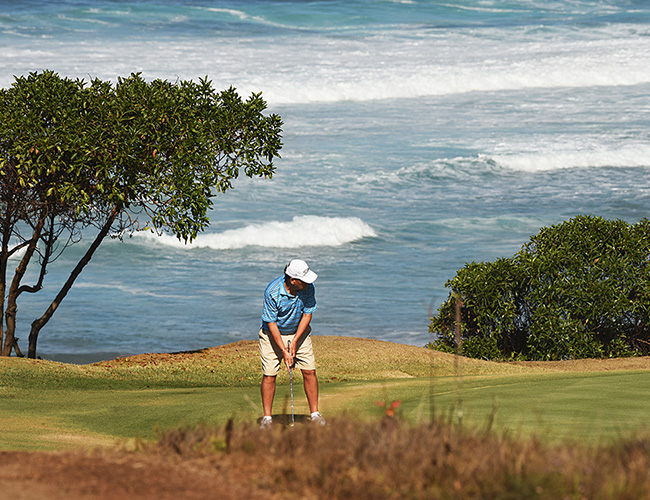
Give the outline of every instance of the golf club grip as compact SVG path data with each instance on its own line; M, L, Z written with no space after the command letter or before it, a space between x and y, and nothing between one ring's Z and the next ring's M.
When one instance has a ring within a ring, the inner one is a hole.
M290 349L291 341L290 339L287 343L287 349L289 352L290 354ZM289 365L288 367L290 375L291 375L291 366Z

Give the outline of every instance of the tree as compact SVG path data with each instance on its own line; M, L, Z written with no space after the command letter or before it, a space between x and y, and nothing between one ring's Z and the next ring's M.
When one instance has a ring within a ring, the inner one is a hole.
M447 350L455 348L452 333L455 327L452 313L455 297L462 299L461 322L463 351L467 356L491 359L507 359L513 357L540 360L637 355L650 353L650 221L644 219L635 224L589 216L579 216L558 225L542 228L515 256L490 262L468 264L446 285L452 289L450 297L441 307L437 317L431 319L430 330L439 337L434 346Z
M170 82L159 80L147 82L138 73L118 80L116 84L93 79L89 82L62 78L49 70L17 78L9 89L0 89L0 295L0 344L4 357L14 350L21 355L15 334L18 298L24 293L35 293L42 289L48 266L66 248L93 233L92 242L44 313L32 322L29 338L28 357L35 357L38 336L105 237L145 230L170 233L185 241L190 241L209 224L208 214L214 195L228 191L241 169L248 176L272 177L275 169L273 163L281 148L281 118L275 114L263 115L267 105L258 93L243 101L234 89L216 92L208 80ZM29 265L39 270L36 283L24 284L23 280Z

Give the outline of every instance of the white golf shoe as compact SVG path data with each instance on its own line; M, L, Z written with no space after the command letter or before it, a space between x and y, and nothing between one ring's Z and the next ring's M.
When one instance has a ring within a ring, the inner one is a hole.
M315 424L317 424L321 426L325 426L326 422L324 418L320 412L315 412L311 414L311 422Z
M266 430L271 429L272 423L272 418L267 416L265 416L261 419L260 424L260 429Z

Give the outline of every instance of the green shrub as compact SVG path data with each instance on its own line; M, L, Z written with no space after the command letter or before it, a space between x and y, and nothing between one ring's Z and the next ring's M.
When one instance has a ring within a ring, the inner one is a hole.
M452 291L430 323L430 330L439 339L430 346L450 351L455 348L455 323L454 304L457 296L462 302L461 315L461 334L463 355L491 359L509 359L513 357L538 360L614 357L648 354L650 350L650 223L646 218L635 224L589 216L578 216L558 225L542 228L514 257L488 262L466 264L446 285Z

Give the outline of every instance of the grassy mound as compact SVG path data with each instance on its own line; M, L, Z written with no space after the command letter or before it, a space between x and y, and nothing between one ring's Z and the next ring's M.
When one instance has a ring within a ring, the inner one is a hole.
M261 373L257 341L241 341L227 345L177 353L151 353L120 358L88 365L65 364L50 361L9 358L0 358L0 366L3 371L4 385L14 384L25 387L96 388L189 387L251 387L259 384ZM320 383L452 376L457 374L470 375L521 373L526 371L526 367L463 358L419 347L361 338L329 336L313 336ZM288 383L288 373L284 369L279 376L278 383Z
M317 363L320 383L348 381L360 381L449 376L454 376L461 370L464 375L522 373L526 367L456 357L452 355L419 347L370 339L333 336L312 336ZM257 341L241 341L232 344L199 350L167 354L146 354L122 358L93 365L93 369L100 373L134 379L147 378L154 371L163 382L199 385L240 386L260 383L261 370ZM288 376L284 369L279 375L279 383L287 383Z

